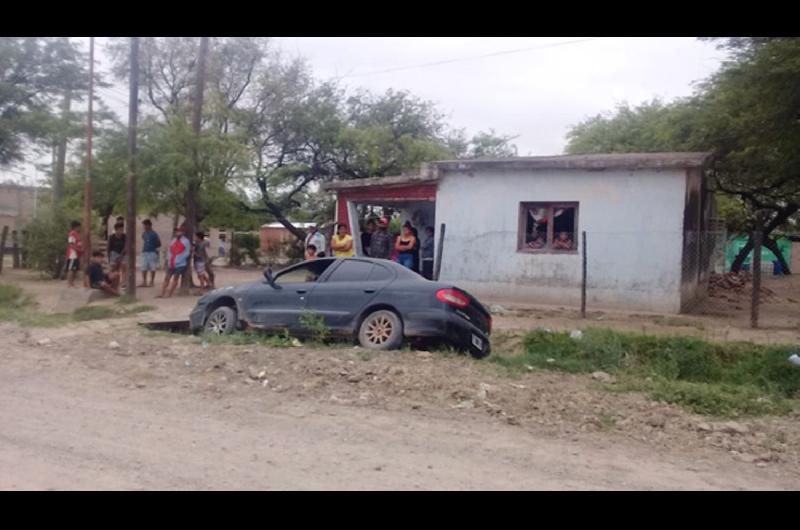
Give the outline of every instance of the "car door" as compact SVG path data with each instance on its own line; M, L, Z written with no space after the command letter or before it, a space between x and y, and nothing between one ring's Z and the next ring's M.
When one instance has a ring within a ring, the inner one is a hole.
M255 292L248 295L251 300L248 312L251 321L255 326L271 330L287 329L294 331L300 328L300 317L306 304L308 294L312 291L333 261L332 259L310 261L278 273L274 280L275 288L264 282Z
M306 311L319 314L333 331L351 331L354 320L363 310L373 298L395 278L395 273L390 269L382 265L363 260L347 259L341 261L321 282L317 283L307 298Z

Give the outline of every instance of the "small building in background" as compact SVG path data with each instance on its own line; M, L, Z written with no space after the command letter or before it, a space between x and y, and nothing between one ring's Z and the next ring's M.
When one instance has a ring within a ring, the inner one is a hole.
M288 244L297 239L282 223L276 222L262 225L260 231L260 250L262 254L272 256L282 259L288 258L285 254L285 249ZM302 222L292 222L295 227L305 230L314 225L314 223Z
M32 219L34 215L39 202L43 196L49 196L50 192L50 188L24 186L12 183L0 183L0 231L4 226L8 226L10 230L22 230L27 223Z
M629 153L443 161L425 164L418 175L345 180L325 184L322 188L337 193L336 221L351 225L358 255L364 255L359 236L363 221L358 212L387 207L421 231L425 225L434 227L440 281L455 283L487 301L518 303L580 305L583 261L587 269L587 302L589 308L614 308L677 313L689 309L707 293L708 278L715 264L724 258L725 235L712 232L713 198L704 182L712 160L709 153ZM438 240L443 225L445 232L441 249ZM587 250L583 252L584 233Z

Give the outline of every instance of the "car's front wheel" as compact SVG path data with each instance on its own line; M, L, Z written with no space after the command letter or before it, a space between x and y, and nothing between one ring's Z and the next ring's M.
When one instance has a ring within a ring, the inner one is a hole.
M233 308L225 306L221 306L212 311L207 317L204 327L205 333L221 335L235 332L237 317L236 312Z
M402 343L403 337L403 325L398 315L391 311L385 310L379 310L368 315L361 324L358 336L359 342L363 347L380 350L389 350L399 348Z

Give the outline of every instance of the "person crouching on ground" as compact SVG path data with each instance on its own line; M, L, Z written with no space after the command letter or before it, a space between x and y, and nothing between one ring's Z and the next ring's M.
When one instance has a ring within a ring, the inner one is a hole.
M153 287L155 275L158 267L159 255L159 250L161 246L161 242L157 232L152 229L152 223L149 219L145 219L142 224L144 230L142 236L143 244L142 248L141 263L142 283L138 287ZM147 272L150 271L150 283L147 282Z
M355 251L353 247L353 239L351 235L349 235L347 225L340 223L337 228L337 234L331 238L331 248L335 257L350 257L355 256Z
M87 271L89 278L90 287L94 289L98 289L112 296L120 296L119 288L120 274L117 272L104 273L103 267L104 253L101 251L93 251L91 261Z
M175 228L175 235L168 248L168 266L160 295L156 298L171 297L186 270L191 252L191 244L185 235L185 228L182 226Z
M208 256L207 250L208 246L206 241L204 232L200 231L195 233L195 238L192 259L193 263L193 267L198 277L201 289L208 289L211 285L208 273L207 272Z

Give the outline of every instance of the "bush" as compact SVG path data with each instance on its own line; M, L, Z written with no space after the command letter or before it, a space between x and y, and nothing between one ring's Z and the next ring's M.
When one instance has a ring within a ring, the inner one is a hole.
M627 381L627 388L646 391L653 398L680 404L696 412L723 415L785 413L792 409L786 399L800 398L800 371L786 361L793 348L789 346L764 346L747 343L710 343L696 338L677 336L660 337L617 332L605 329L587 329L580 340L572 340L567 333L530 332L523 339L524 353L509 357L495 357L495 362L515 371L529 365L577 373L600 370L617 373Z
M330 330L325 322L324 317L312 311L305 311L300 314L299 320L302 326L306 329L313 340L320 343L325 341L330 335Z
M65 265L67 238L70 220L66 215L56 210L41 209L37 214L26 226L28 234L25 242L29 267L47 274L54 278L60 278Z
M257 265L261 265L258 254L260 247L260 235L252 233L233 233L230 254L230 263L234 266L241 266L247 256Z
M30 304L30 298L26 295L22 289L15 285L0 284L0 310L18 310Z

